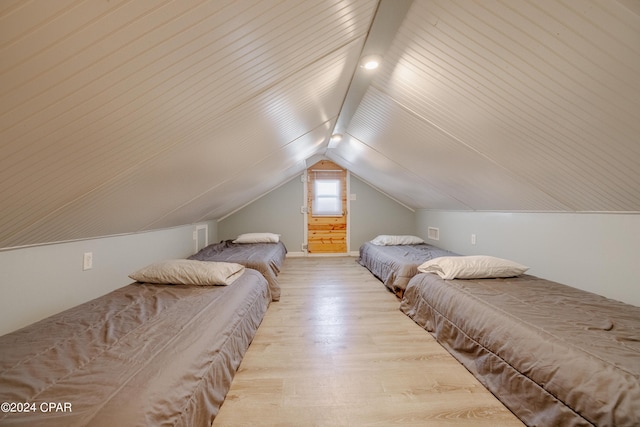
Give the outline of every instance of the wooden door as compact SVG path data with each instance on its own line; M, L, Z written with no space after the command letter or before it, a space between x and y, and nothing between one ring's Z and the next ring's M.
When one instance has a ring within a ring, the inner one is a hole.
M308 230L307 249L309 253L347 253L347 186L346 171L330 161L323 160L310 167L307 171L307 183L308 187L307 196L307 208ZM340 191L339 200L339 212L333 212L327 213L322 210L322 203L318 201L318 180L331 184L335 179L340 180L337 184Z

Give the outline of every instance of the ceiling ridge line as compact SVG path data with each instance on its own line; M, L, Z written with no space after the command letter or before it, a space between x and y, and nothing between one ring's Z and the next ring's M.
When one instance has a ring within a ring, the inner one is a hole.
M98 185L67 202L50 212L40 219L31 223L26 227L13 233L8 237L12 237L22 231L30 229L37 225L42 223L59 211L86 197L102 188L106 188L109 184L115 181L121 177L142 166L150 163L158 157L184 143L176 143L168 145L157 152L153 155L145 158L117 174L102 182ZM267 91L288 78L296 74L302 70L337 52L353 42L363 36L357 36L344 43L340 47L333 50L312 62L288 74L281 79L276 81L264 89L257 92L251 97L220 113L219 116L226 115L243 106L252 99L267 92ZM184 138L202 129L206 125L203 124L190 131Z
M344 110L347 99L352 89L358 66L359 60L351 74L349 81L349 83L345 92L336 117L336 121L330 131L330 135L336 132L340 122L340 118ZM372 28L379 11L381 2L383 0L378 0L370 22L359 53L358 58L362 57L364 51L371 33ZM345 128L347 127L345 124Z
M345 43L339 47L318 58L314 61L291 72L280 79L276 80L262 89L251 94L252 95L236 104L220 112L217 117L221 117L230 114L234 111L244 106L252 100L268 92L278 85L283 83L284 81L312 65L336 53L361 36L358 36ZM173 149L184 144L185 143L177 142L176 143L168 145L150 157L145 158L134 166L127 169L128 170L133 169L145 164L169 150ZM189 135L192 135L198 132L207 125L208 121L198 126L191 129L182 139L187 139Z
M402 23L406 17L413 0L379 0L372 17L359 57L361 58L367 53L379 55L386 53L394 40ZM359 62L353 71L339 111L338 117L331 133L339 133L346 132L350 122L366 92L367 88L373 81L373 76L361 72ZM381 16L391 15L392 19L387 19L383 24ZM384 8L384 13L380 10Z

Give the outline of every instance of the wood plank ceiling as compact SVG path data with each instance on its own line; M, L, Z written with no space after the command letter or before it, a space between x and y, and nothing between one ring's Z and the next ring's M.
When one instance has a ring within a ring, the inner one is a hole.
M219 0L203 1L109 0L2 0L0 10L0 248L156 229L222 217L303 171L309 158L323 155L413 208L474 210L640 212L640 2L636 0L418 0L401 2L368 0ZM358 61L367 51L381 54L384 62L375 75L364 77ZM341 143L328 145L336 123L345 137ZM389 11L407 6L400 19Z

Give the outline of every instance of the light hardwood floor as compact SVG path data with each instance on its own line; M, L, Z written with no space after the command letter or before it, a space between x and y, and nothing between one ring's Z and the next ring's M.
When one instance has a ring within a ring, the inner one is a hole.
M271 305L235 377L227 398L214 422L215 426L522 426L521 422L509 411L424 330L399 310L399 300L352 257L286 258L279 280L282 288L281 300Z

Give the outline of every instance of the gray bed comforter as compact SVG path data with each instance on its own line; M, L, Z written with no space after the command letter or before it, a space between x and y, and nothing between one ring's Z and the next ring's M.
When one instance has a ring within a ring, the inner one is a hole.
M258 271L263 274L269 284L272 301L279 301L281 292L279 283L277 278L287 253L287 249L282 242L274 243L248 243L239 244L229 240L209 245L188 258L191 259L205 261L213 261L237 263Z
M0 426L11 426L209 426L217 413L231 384L232 379L269 305L267 281L258 272L248 269L230 286L185 286L133 284L4 336L0 337L0 402L13 402L15 412L0 412Z
M419 274L409 282L400 309L436 337L439 342L525 423L532 426L640 426L640 307L632 306L560 284L529 275L506 279L460 280L444 280L433 274Z
M379 279L381 280L386 287L397 295L401 296L410 279L418 273L417 267L428 260L443 256L453 256L458 254L428 244L396 245L381 246L373 244L369 242L365 242L359 249L359 257L357 262L366 268Z

